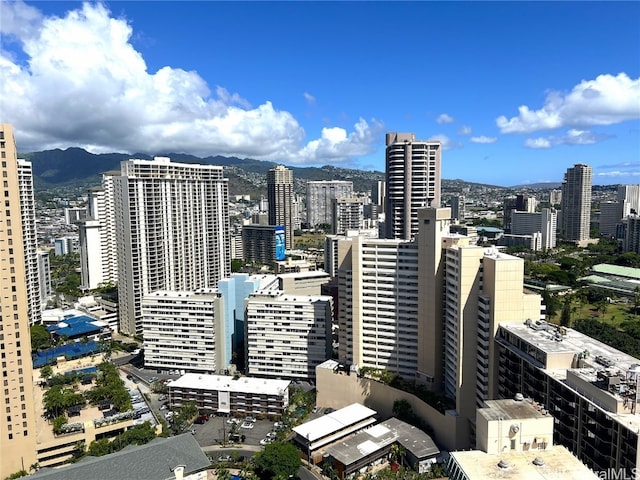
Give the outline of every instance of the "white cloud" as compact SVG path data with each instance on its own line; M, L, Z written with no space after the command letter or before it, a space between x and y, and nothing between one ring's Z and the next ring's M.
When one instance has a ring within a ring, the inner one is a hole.
M541 137L534 139L527 139L525 142L525 146L529 148L536 149L544 149L549 148L551 147L551 143L548 139Z
M427 140L435 140L440 141L443 150L448 150L458 148L462 148L463 144L460 142L455 142L450 139L447 135L443 134L437 134L432 136Z
M605 172L601 172L597 174L597 176L602 177L610 177L614 178L619 177L630 177L628 176L640 177L640 170L632 171L631 172L627 171L619 171L615 171Z
M484 136L475 136L470 138L471 142L483 144L491 144L496 142L497 141L497 137L490 137L486 136L482 135Z
M441 113L436 119L437 124L446 124L455 122L454 118L449 115L445 113Z
M197 72L168 66L149 73L144 57L131 45L132 27L125 19L114 18L104 5L85 3L62 17L44 17L36 10L21 2L2 2L0 33L11 38L22 50L12 54L0 49L0 93L3 121L13 123L21 152L72 146L84 147L94 152L124 152L133 153L184 152L202 156L218 154L294 163L321 163L327 160L348 161L351 157L372 153L382 126L378 121L360 119L350 132L336 127L324 128L320 139L308 141L304 129L291 113L277 108L267 98L259 106L253 106L239 94L220 86L210 87ZM20 56L27 61L17 62L13 56ZM314 98L305 93L307 102Z
M310 106L316 104L316 99L314 96L307 92L304 92L303 95L305 99Z
M458 130L458 134L464 136L469 135L472 133L472 129L470 126L464 125Z
M611 136L592 132L587 130L570 129L562 136L555 136L551 135L546 137L541 137L534 139L528 139L524 142L526 147L537 149L542 148L549 148L558 145L590 145L612 138Z
M567 93L552 91L548 94L544 106L538 110L532 110L524 104L518 108L519 115L509 119L505 116L500 116L495 120L502 133L529 133L537 131L566 127L586 127L619 123L628 120L640 118L640 79L631 79L626 73L621 73L615 76L609 74L599 75L595 80L584 80L573 88L571 92Z

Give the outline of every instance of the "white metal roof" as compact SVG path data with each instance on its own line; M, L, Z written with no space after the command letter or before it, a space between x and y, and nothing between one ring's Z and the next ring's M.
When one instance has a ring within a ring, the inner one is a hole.
M298 426L293 429L294 432L311 442L329 435L368 418L374 416L377 412L358 403L355 403L348 406Z
M223 391L253 393L266 394L281 395L286 392L291 382L288 380L279 380L245 377L241 377L235 381L232 376L213 375L194 373L186 373L176 380L168 383L168 388L184 388L215 391Z

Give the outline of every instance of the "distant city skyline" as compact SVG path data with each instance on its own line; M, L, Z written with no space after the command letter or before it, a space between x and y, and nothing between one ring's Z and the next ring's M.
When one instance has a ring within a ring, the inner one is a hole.
M442 141L442 178L505 186L562 181L565 170L578 162L592 166L594 185L640 183L640 43L637 36L638 2L114 2L108 3L0 1L2 45L0 55L4 75L0 76L1 121L12 123L21 153L79 146L95 153L186 153L198 156L220 155L269 160L289 166L333 166L384 171L386 132L415 132L417 138Z

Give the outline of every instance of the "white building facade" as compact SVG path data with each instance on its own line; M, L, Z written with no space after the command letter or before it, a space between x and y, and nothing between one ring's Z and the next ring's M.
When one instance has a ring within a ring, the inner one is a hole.
M315 379L315 367L331 357L332 298L328 296L293 295L277 290L275 291L260 291L250 294L246 302L246 315L247 373L252 376L297 379Z
M388 371L406 378L413 378L417 369L418 303L419 296L418 281L418 250L415 243L402 240L376 239L359 236L353 236L338 240L338 281L339 289L337 318L339 327L339 358L341 362Z
M195 292L158 291L144 296L142 303L142 320L145 352L144 359L145 368L168 370L175 369L193 372L214 373L222 363L216 358L219 354L217 346L220 342L220 324L223 322L221 296L215 289L203 289Z
M307 222L310 229L322 224L333 225L334 221L333 202L338 199L353 197L353 182L347 181L309 181L307 184L306 204L307 214Z
M215 288L219 280L229 276L231 261L228 190L228 179L223 178L223 168L218 166L176 163L165 157L157 157L152 161L135 159L122 162L120 175L114 177L114 210L116 219L120 332L130 334L142 331L141 312L142 298L149 293L160 290L177 291L193 291L203 288Z

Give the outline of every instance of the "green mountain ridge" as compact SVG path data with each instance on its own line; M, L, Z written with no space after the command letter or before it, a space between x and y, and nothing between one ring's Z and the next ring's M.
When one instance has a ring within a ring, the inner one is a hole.
M94 154L77 147L71 147L64 150L58 149L19 154L19 157L32 162L35 188L40 189L61 186L81 185L91 186L100 184L102 173L119 169L121 161L133 158L152 160L150 155L138 153L134 154L116 153ZM209 164L223 166L225 173L225 177L229 178L231 195L250 194L254 199L266 194L266 174L268 170L278 165L278 163L245 158L218 156L210 156L203 158L184 153L164 153L156 156L165 156L176 162ZM318 167L303 167L286 165L294 172L295 191L304 195L307 181L338 180L353 181L354 191L370 191L375 181L384 180L385 172L342 168L329 165ZM442 179L442 192L461 191L461 187L470 186L498 189L516 188L481 184L458 179L452 180ZM553 188L555 184L549 184L548 188Z

